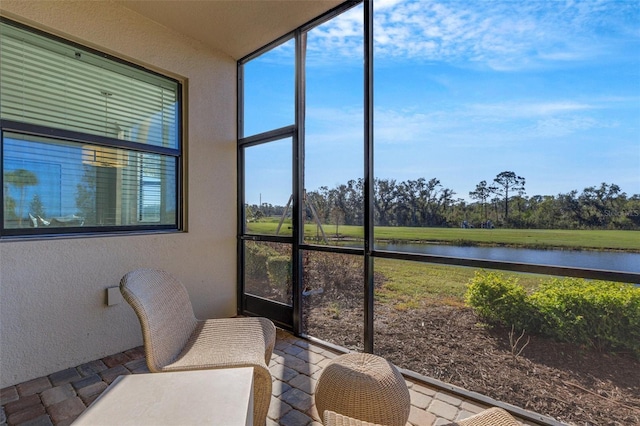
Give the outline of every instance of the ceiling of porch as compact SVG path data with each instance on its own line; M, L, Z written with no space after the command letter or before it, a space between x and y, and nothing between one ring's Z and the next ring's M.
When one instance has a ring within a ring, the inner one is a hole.
M165 0L116 0L116 2L164 26L201 42L214 49L225 53L236 59L240 58L300 26L343 2L344 0L202 0L195 1Z

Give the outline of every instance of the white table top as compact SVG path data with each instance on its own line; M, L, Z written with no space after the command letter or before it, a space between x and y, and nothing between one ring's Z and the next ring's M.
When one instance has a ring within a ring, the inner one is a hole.
M128 425L142 426L179 425L197 425L244 426L253 424L253 368L240 368L126 375L118 377L76 420L73 425L99 426Z

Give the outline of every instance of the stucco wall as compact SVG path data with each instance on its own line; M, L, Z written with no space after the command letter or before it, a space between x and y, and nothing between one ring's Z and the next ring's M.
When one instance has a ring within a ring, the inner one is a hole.
M137 267L159 267L172 272L186 285L198 317L232 316L236 310L235 234L236 224L235 61L221 53L208 51L201 44L170 31L112 2L32 1L1 0L0 10L4 16L71 39L183 80L186 88L186 144L188 155L187 191L188 195L188 232L184 233L0 242L0 388L45 375L142 344L140 327L133 311L125 302L109 307L105 305L105 288L117 285L123 274Z

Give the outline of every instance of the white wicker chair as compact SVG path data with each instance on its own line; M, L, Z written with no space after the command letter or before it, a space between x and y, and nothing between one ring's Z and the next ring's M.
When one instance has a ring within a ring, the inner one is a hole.
M141 325L148 368L152 372L161 372L240 367L254 367L254 426L261 426L265 424L271 396L272 382L268 366L275 343L275 327L272 322L264 318L234 318L199 320L195 318L191 302L184 286L172 275L162 270L140 269L125 274L120 283L121 293L137 314Z
M465 419L446 425L447 426L521 426L521 424L505 410L497 407L492 407Z
M463 420L445 425L446 426L521 426L521 424L517 421L506 411L497 407L493 407ZM363 421L339 414L332 411L326 410L324 413L323 422L324 426L384 426Z

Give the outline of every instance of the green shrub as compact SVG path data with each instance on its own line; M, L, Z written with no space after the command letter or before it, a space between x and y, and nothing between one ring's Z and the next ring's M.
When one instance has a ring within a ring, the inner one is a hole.
M282 295L288 294L291 280L291 257L280 253L277 249L266 244L262 244L251 242L246 243L245 260L245 271L249 279L263 284L259 285L267 285Z
M629 284L571 278L555 278L543 281L531 295L527 295L526 291L515 278L492 272L478 272L469 284L465 297L466 301L482 319L490 323L527 330L531 333L542 334L563 341L581 344L588 344L600 349L629 350L640 357L640 288Z
M540 332L562 341L589 344L601 349L610 348L628 350L640 355L640 289L629 284L569 278L561 279L556 278L542 282L539 288L530 298L532 304L541 314Z
M279 256L279 253L274 249L264 244L259 244L251 242L246 243L245 260L245 272L250 279L265 281L269 279L268 275L267 264L269 258L273 256Z
M288 256L279 255L277 256L272 256L267 259L266 267L270 286L282 294L287 294L288 287L290 283L292 265L291 264L291 258Z
M520 285L516 277L508 277L499 273L482 271L475 274L468 287L465 297L466 303L473 307L476 313L484 320L490 323L514 327L519 330L534 328L537 321L535 313L528 301L526 290Z

